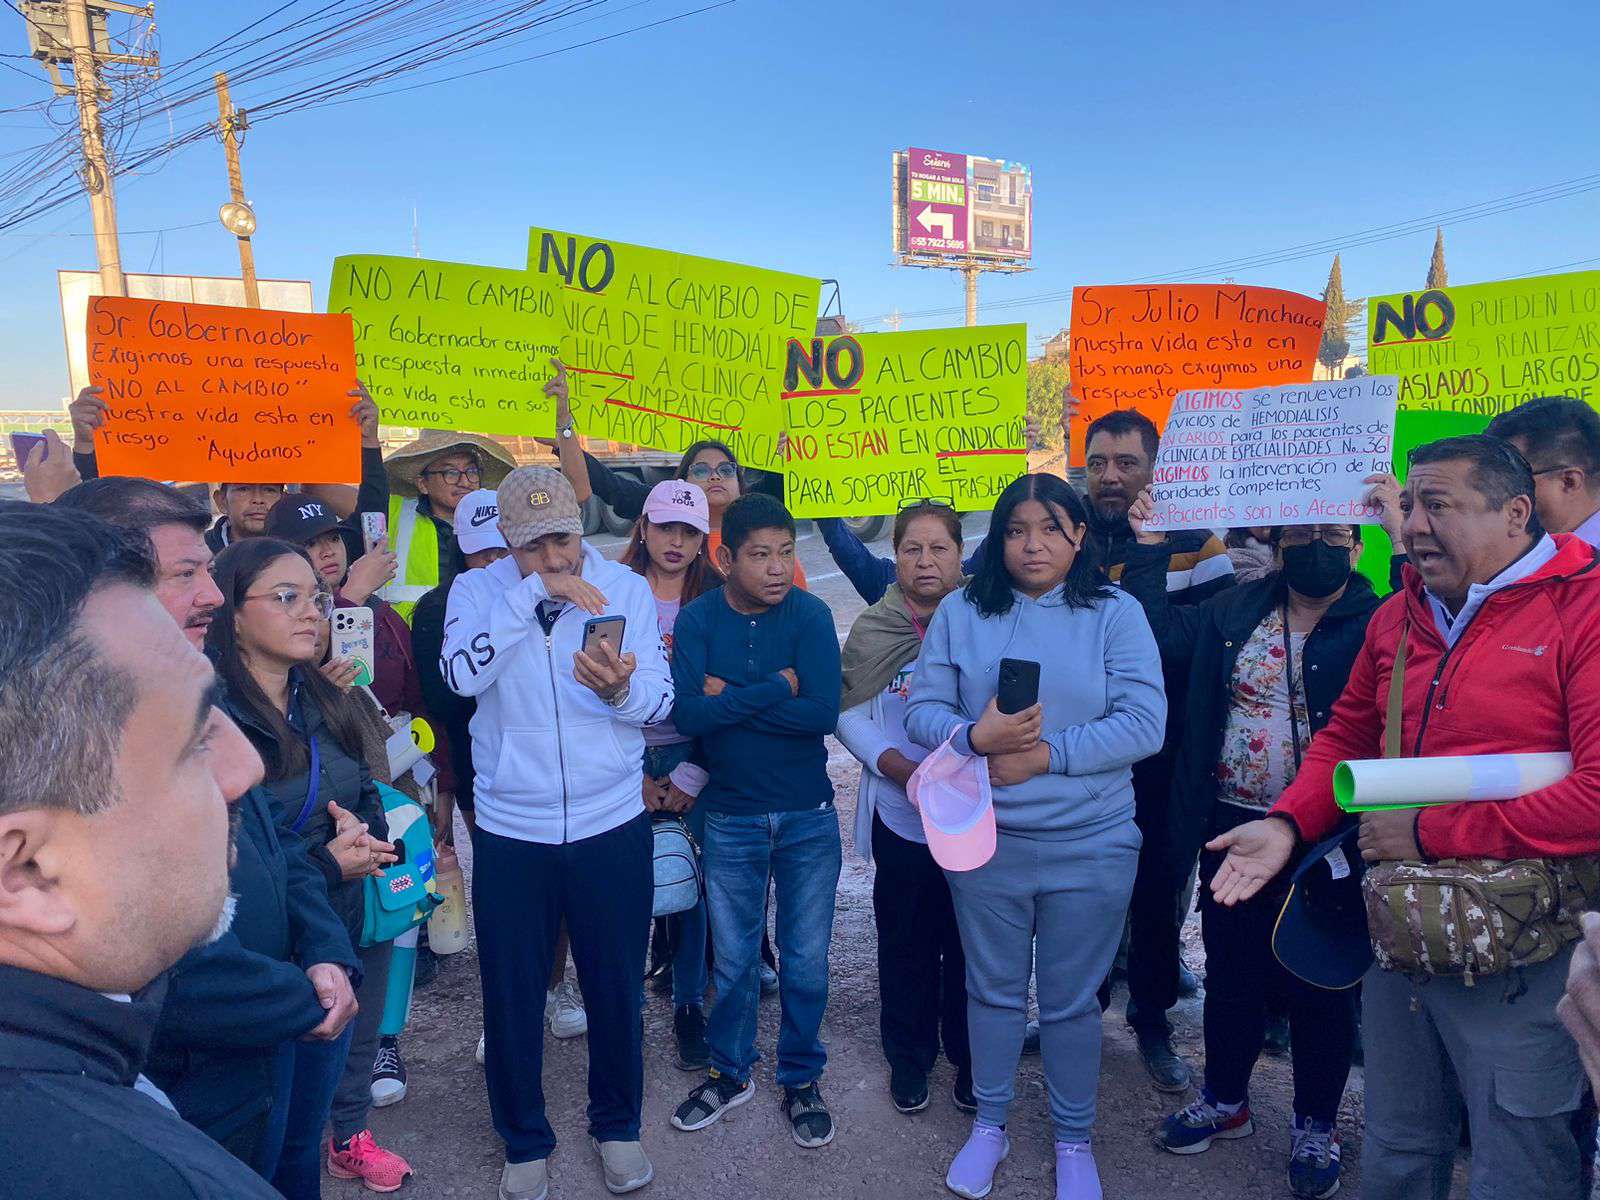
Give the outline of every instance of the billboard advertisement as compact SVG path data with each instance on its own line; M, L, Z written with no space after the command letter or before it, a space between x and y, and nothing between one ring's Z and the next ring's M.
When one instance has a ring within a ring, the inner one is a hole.
M1032 253L1032 183L1028 166L1002 159L913 148L893 154L895 248L898 253L918 257L1027 261Z

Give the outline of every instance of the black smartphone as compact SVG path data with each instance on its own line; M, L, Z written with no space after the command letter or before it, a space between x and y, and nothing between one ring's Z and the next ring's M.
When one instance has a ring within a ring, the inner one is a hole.
M1013 714L1020 712L1038 702L1040 664L1036 661L1007 658L1000 660L997 695L997 707L1002 714Z
M600 642L609 642L614 653L621 656L626 617L619 615L604 615L589 619L585 624L582 647L583 653L592 658L599 659Z

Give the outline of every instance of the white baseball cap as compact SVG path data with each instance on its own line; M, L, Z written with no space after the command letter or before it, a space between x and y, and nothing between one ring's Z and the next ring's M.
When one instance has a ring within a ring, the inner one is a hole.
M453 524L457 542L463 554L471 554L495 548L506 548L507 544L499 529L499 505L496 491L492 489L480 489L471 493L460 502L455 511Z

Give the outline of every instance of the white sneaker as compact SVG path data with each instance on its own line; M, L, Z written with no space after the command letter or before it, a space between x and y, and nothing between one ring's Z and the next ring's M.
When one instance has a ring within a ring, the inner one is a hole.
M588 1028L587 1018L577 986L572 981L563 981L557 988L547 993L546 1015L553 1035L563 1040L585 1035Z
M481 1032L477 1043L475 1055L476 1061L481 1067L485 1062L485 1034Z

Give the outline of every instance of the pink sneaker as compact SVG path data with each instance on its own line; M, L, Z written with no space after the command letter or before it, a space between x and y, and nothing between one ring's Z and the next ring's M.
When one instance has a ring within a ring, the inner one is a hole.
M327 1167L334 1178L347 1180L360 1179L368 1190L381 1193L389 1193L399 1190L405 1179L413 1173L407 1161L399 1155L378 1146L369 1130L365 1130L350 1139L343 1148L330 1137L328 1144Z

